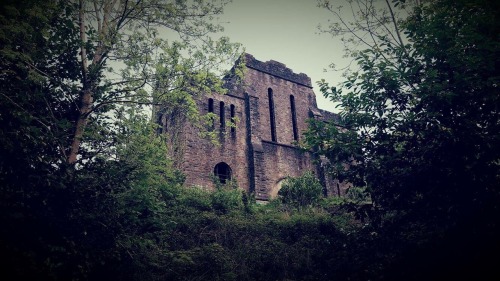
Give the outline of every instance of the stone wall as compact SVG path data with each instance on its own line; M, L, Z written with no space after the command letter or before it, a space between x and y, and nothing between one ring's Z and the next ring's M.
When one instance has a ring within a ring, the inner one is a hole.
M232 177L237 181L239 187L255 193L257 200L268 200L276 195L283 181L287 176L298 177L306 171L312 171L321 179L325 186L325 193L336 195L345 193L345 188L340 192L335 181L324 176L318 161L314 161L312 153L301 151L294 143L301 138L301 133L307 129L307 119L312 116L325 121L337 117L333 114L317 108L315 95L312 89L310 77L302 73L297 74L283 64L275 61L262 62L247 53L245 59L246 69L243 81L237 84L236 79L227 79L226 84L228 95L207 95L197 101L201 115L209 112L209 99L213 99L213 113L217 116L212 129L216 132L218 144L214 144L210 139L200 138L200 127L195 124L186 124L184 131L185 152L181 168L186 176L186 184L214 188L213 182L214 166L223 161L231 167ZM229 126L222 128L220 124L220 101L224 102L226 124L230 119L231 104L235 109L235 116L238 121L234 133ZM269 96L272 91L273 112ZM272 137L274 116L275 138Z
M311 154L300 150L293 146L278 144L273 142L263 141L263 157L259 165L263 168L264 174L260 182L259 187L256 191L256 197L265 199L269 197L275 197L281 185L281 181L287 177L297 177L302 175L306 171L312 171L316 172L316 168L311 158Z
M182 169L186 176L186 184L201 186L212 188L213 186L211 175L213 175L214 168L217 163L223 162L228 164L231 168L233 177L238 183L242 187L249 185L248 178L247 151L246 147L245 102L241 97L229 95L208 95L201 100L197 101L200 113L203 114L208 114L208 99L213 98L213 113L219 116L220 112L220 101L224 102L226 124L225 129L221 127L219 118L214 119L213 130L217 136L215 140L200 137L200 129L192 124L186 124L186 150ZM237 122L234 131L227 125L230 120L230 105L234 105ZM210 129L202 124L198 124L205 129Z

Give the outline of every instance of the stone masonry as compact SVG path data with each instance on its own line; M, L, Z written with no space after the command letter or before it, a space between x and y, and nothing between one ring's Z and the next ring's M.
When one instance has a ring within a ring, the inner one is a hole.
M255 194L256 200L267 200L276 196L283 180L288 176L296 177L301 175L306 171L311 171L316 174L324 186L325 195L339 196L345 193L347 187L327 177L322 169L319 159L313 159L313 154L301 151L294 143L302 138L301 133L307 129L307 119L314 118L326 121L336 118L334 114L317 108L315 95L312 89L311 80L305 73L297 74L280 62L273 61L261 62L249 54L244 54L243 58L246 67L242 81L237 82L235 77L227 78L225 82L228 93L224 95L205 95L196 101L201 114L213 113L217 117L210 129L217 133L219 146L208 139L200 137L200 129L190 124L184 125L182 140L184 147L179 167L186 176L186 185L193 185L214 188L214 179L224 183L228 180L235 180L239 187ZM230 120L235 121L236 127L229 127Z

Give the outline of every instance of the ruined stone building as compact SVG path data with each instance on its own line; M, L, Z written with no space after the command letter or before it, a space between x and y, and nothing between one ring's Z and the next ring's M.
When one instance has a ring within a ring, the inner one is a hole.
M288 176L297 177L309 170L316 174L324 186L324 193L330 195L342 195L346 190L338 182L325 176L321 166L313 158L312 153L302 151L294 144L302 139L301 132L306 131L308 118L315 118L327 121L336 117L333 113L318 109L310 78L304 73L297 74L280 62L273 61L261 62L248 53L242 57L246 66L243 79L237 83L235 78L225 80L228 93L224 95L204 95L196 101L201 115L211 113L217 117L209 129L217 133L219 145L199 136L199 128L186 124L183 128L181 140L183 144L180 166L186 177L186 186L194 185L213 188L215 179L225 184L228 180L235 180L239 187L254 193L257 200L267 200L276 196L283 180ZM161 114L157 117L161 124L163 120ZM236 126L228 126L233 120Z

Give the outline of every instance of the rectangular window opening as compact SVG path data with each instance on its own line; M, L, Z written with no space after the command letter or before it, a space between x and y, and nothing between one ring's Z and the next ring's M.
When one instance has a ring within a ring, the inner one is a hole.
M209 113L213 113L214 109L214 100L211 98L209 98L208 103L208 111Z
M208 111L209 113L213 113L214 111L214 100L211 98L209 98L208 101ZM214 129L214 121L213 119L209 129L210 131Z
M235 133L235 107L232 103L230 106L230 115L232 124L231 129L231 133Z
M298 139L297 121L296 114L295 104L294 97L293 95L290 95L291 116L292 120L293 136L294 141L297 141Z
M225 111L224 102L221 101L220 104L220 126L221 130L225 130Z
M271 88L268 88L269 109L270 113L270 117L271 135L271 139L273 142L277 142L276 130L275 117L275 113L273 97L273 92Z

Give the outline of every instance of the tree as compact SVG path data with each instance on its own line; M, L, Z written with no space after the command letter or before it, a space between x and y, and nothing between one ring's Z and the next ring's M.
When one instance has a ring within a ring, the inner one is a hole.
M72 135L69 143L62 143L60 148L66 162L73 165L80 159L79 164L101 150L100 146L90 149L88 144L82 152L82 142L86 142L86 135L97 135L102 128L86 128L98 124L111 125L107 120L117 106L133 103L138 104L162 103L160 98L174 91L192 94L196 90L200 92L209 88L217 77L210 73L216 70L217 66L236 54L237 45L231 43L224 37L215 41L208 36L223 29L222 27L213 23L212 19L222 12L222 8L228 1L186 1L151 0L129 1L105 0L82 0L65 3L66 8L59 11L64 20L59 22L47 22L50 31L59 34L38 34L38 40L47 41L49 53L56 53L65 46L65 52L58 57L44 58L38 55L39 64L30 60L25 51L17 49L24 42L14 42L7 38L9 33L20 31L5 29L9 58L16 57L18 66L29 67L40 83L57 80L61 88L59 90L62 100L69 101L73 107L74 112L69 120L71 126L67 129ZM35 1L24 5L33 16L40 11L41 4ZM18 17L17 22L25 27L37 29L32 23ZM59 73L45 72L48 65L60 67ZM8 2L3 4L7 12L16 10L15 5ZM58 1L50 1L51 5L63 5ZM34 30L26 30L25 36L29 36ZM6 64L4 69L9 70L10 65ZM86 156L91 150L95 153ZM17 103L21 109L24 105ZM218 90L214 87L209 90Z
M456 180L463 183L478 180L495 183L497 154L492 149L498 141L496 137L498 114L496 107L498 103L496 92L498 73L496 68L498 48L498 38L493 34L497 27L493 22L497 14L494 5L487 1L477 1L470 4L434 1L417 7L401 26L409 42L404 45L386 44L384 35L377 37L384 49L368 49L359 52L356 58L361 71L352 73L341 89L322 83L322 91L340 104L343 130L332 126L325 131L320 124L316 124L318 134L328 134L317 139L312 144L322 148L327 154L330 150L347 149L348 153L342 153L345 162L350 156L359 164L352 169L365 173L361 178L371 184L378 179L377 186L387 186L386 171L399 172L395 175L410 176L414 171L440 173L447 178L457 176ZM407 201L398 200L390 202L390 198L377 196L379 203L402 203L406 205L420 196L409 191ZM414 185L420 185L420 180L438 180L433 176L415 180ZM463 19L465 13L472 13L470 19ZM414 191L429 187L425 184ZM446 31L441 30L443 25L449 27ZM435 156L439 150L440 160ZM453 153L458 148L462 153ZM372 187L374 193L380 192ZM375 177L374 172L381 173Z
M174 107L186 101L192 116L196 116L190 98L222 82L211 71L226 55L230 55L234 47L225 37L215 42L207 37L209 33L219 29L207 19L221 12L220 7L226 2L174 1L57 1L28 0L24 1L3 1L0 13L0 203L1 217L0 248L2 263L13 276L42 279L85 279L104 264L115 262L138 244L140 231L160 232L165 230L159 218L165 211L166 202L182 182L182 176L173 169L166 155L164 140L156 136L150 123L150 113L143 106L167 101ZM159 36L160 25L180 33L178 39L168 40ZM122 241L133 241L132 245L118 246ZM133 200L134 208L128 207Z
M161 86L163 92L173 91L172 87L191 86L185 82L181 85L172 81L180 80L191 81L187 76L198 76L198 86L206 81L200 81L201 74L208 75L209 70L227 59L226 55L234 55L232 46L225 37L215 42L206 35L222 30L220 26L214 24L209 20L221 13L226 1L178 1L146 0L133 2L112 0L100 1L91 1L79 0L78 21L82 45L80 49L81 77L82 75L79 113L68 158L68 163L75 163L86 126L90 116L103 106L119 102L152 103L152 97L145 92L143 86L147 84L154 88ZM126 67L121 74L122 78L113 82L102 79L106 65L114 61L124 63ZM165 28L179 35L179 43L170 42L160 37L160 32L165 32ZM107 89L105 94L99 95L99 87L103 81ZM162 76L155 74L158 67L170 68L170 71L162 71ZM180 51L186 52L192 56L186 60L182 59Z
M78 96L78 92L71 82L78 81L78 62L75 55L79 46L78 36L71 20L74 7L52 1L3 1L0 16L0 147L0 201L2 229L0 233L2 265L13 275L29 277L38 274L41 279L50 279L50 266L42 266L40 253L54 250L51 243L37 243L36 241L48 241L47 237L57 228L60 216L53 216L50 223L43 219L58 213L61 208L61 201L67 200L62 194L68 178L63 164L69 142L68 131L76 109L71 99ZM20 270L22 264L26 270Z
M317 6L326 10L331 13L333 19L328 21L328 25L319 25L319 31L335 37L339 37L344 46L344 57L350 57L354 60L359 54L359 52L365 49L371 49L375 51L389 63L395 59L382 51L385 45L390 45L394 47L402 47L407 41L405 34L401 32L401 23L411 12L414 7L420 5L424 1L418 0L395 1L383 0L347 0L341 1L317 0ZM344 75L348 75L353 70L350 65L346 67ZM339 71L335 63L331 63L331 67L335 70Z
M334 161L352 164L348 170L335 169L357 185L367 187L376 207L384 216L398 214L393 227L413 238L390 236L396 240L406 239L405 243L418 244L424 241L441 241L443 252L449 251L444 259L457 262L471 261L471 256L481 257L479 261L487 263L485 251L497 244L492 235L499 231L496 219L500 202L499 183L499 105L498 84L500 77L499 64L499 3L487 0L467 1L434 0L415 4L405 19L400 21L389 18L395 27L396 36L375 33L372 29L367 30L367 36L373 40L369 49L356 50L353 55L359 68L350 72L345 82L335 88L321 82L322 93L339 103L341 124L324 124L313 122L307 137L309 147L315 147ZM406 1L393 1L392 5L386 1L387 7L406 6ZM453 243L468 245L459 252L452 248ZM373 14L367 13L364 21L369 28ZM352 1L351 3L372 3L372 1Z

